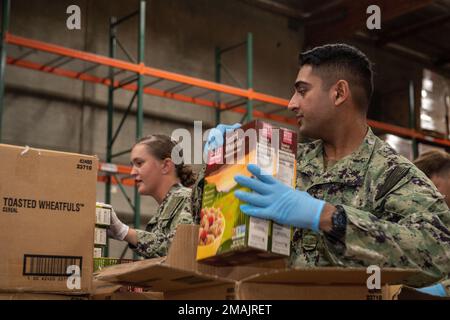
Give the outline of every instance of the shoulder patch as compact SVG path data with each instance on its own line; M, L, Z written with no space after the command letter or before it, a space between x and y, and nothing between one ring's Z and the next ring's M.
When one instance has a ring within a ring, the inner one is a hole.
M375 198L376 201L380 199L384 196L407 174L411 167L396 166L388 175L383 185L378 190L377 194Z
M186 197L174 195L169 200L162 211L162 217L170 218L171 217L178 212L178 211L183 204L183 203L186 198Z

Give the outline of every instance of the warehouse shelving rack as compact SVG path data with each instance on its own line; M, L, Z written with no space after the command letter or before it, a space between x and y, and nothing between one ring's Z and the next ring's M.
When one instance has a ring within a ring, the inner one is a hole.
M239 48L245 45L246 49L247 75L247 89L253 90L253 34L248 32L246 41L224 48L216 47L215 50L215 80L217 83L221 83L222 77L222 71L225 71L234 83L239 87L244 87L241 82L236 79L228 67L223 63L222 56L226 53ZM231 110L246 104L246 112L243 116L240 122L248 122L252 120L253 116L253 100L240 97L233 101L228 103L227 102L227 107L222 109L217 107L216 112L216 125L221 122L220 117L222 112ZM221 95L219 91L216 95L216 100L218 106L221 102ZM264 101L261 105L265 105Z
M216 109L216 122L219 123L221 113L227 111L241 114L243 122L258 118L294 126L296 122L294 118L276 114L286 110L289 100L255 91L253 87L253 36L249 32L246 41L223 49L215 48L215 82L151 67L144 64L146 1L141 0L138 10L121 18L110 18L109 57L65 47L12 34L8 31L10 15L10 0L2 0L1 40L0 45L0 142L2 137L2 117L4 105L5 70L6 64L109 87L107 109L108 117L106 162L100 163L98 181L106 182L105 200L109 203L111 199L111 184L117 184L129 203L134 213L134 226L140 226L140 199L135 189L134 205L126 194L124 186L134 187L134 181L130 177L131 167L112 163L114 158L131 151L127 150L113 153L113 146L127 116L136 100L136 140L142 136L143 114L143 95L145 94ZM370 126L385 132L412 139L416 154L418 141L435 144L446 148L450 148L450 140L431 136L416 130L413 100L413 92L410 91L410 129L372 120L367 121ZM247 64L247 85L245 89L238 81L234 80L238 87L221 83L221 72L224 71L233 79L231 74L222 61L222 54L244 45L246 46ZM138 60L133 59L118 38L116 33L118 25L136 16L139 16L138 31ZM119 90L133 92L133 96L119 124L113 134L114 95ZM129 61L116 58L117 46L125 53ZM263 106L272 106L276 109L265 113L259 108Z

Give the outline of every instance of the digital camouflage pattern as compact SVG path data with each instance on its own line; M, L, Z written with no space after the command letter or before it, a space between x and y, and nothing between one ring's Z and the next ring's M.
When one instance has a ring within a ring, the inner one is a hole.
M290 262L292 266L339 266L362 267L373 265L382 267L416 268L421 270L420 274L408 280L407 284L418 287L428 285L443 279L450 271L450 213L443 196L439 193L431 181L418 168L373 134L370 127L362 144L350 155L338 161L324 172L323 147L321 140L299 145L297 163L297 188L334 205L342 205L346 212L348 222L345 239L339 241L321 233L316 234L311 231L298 229L294 232L293 249Z
M146 258L152 258L166 256L177 227L180 224L193 224L191 198L192 190L179 184L175 184L169 191L159 206L156 214L151 218L146 227L146 230L136 230L137 238L137 247L129 245L136 253Z
M202 204L204 181L205 181L204 176L206 168L206 164L204 164L200 170L198 174L197 179L195 183L192 188L192 195L191 199L192 203L193 215L194 223L196 224L200 224L200 215Z

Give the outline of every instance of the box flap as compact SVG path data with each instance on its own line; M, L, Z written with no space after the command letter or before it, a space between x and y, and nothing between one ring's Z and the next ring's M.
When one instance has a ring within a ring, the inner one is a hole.
M154 291L162 292L220 285L228 283L233 283L233 281L221 278L211 275L207 275L200 272L189 270L185 270L164 264L165 258L152 259L108 267L104 269L97 274L96 279L124 285L128 285L148 288Z
M370 275L367 273L365 268L350 268L328 267L319 267L315 268L300 268L279 270L275 270L248 277L242 280L242 282L267 283L290 284L294 285L301 284L326 285L361 285L366 286L367 280ZM381 286L387 283L392 284L400 283L418 272L418 270L412 269L406 269L386 268L381 270Z
M176 268L193 271L234 280L240 280L247 277L269 271L275 269L284 269L287 264L285 258L282 258L274 260L262 260L241 266L215 266L195 261L198 241L198 235L199 225L179 225L169 250L165 264L169 265Z
M392 299L399 300L450 300L450 297L444 297L432 296L432 295L421 292L414 288L407 286L396 286L392 293L391 291Z
M121 285L108 282L95 279L93 281L93 291L91 295L92 296L106 295L110 295L117 291L122 287Z

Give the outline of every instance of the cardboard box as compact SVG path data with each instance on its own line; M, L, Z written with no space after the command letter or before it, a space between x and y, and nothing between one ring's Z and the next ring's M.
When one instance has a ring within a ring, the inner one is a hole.
M389 286L389 295L391 300L450 300L450 297L440 297L434 296L418 291L414 288L408 286L402 285L398 285L394 286Z
M125 285L134 285L150 289L156 292L164 292L164 299L217 299L221 300L230 299L269 299L273 300L282 299L389 299L386 289L388 284L400 283L416 273L416 270L386 269L381 270L381 288L377 290L368 290L366 286L368 275L365 268L307 268L289 269L285 267L285 260L266 261L266 264L262 264L235 266L215 266L199 263L195 260L198 226L179 225L167 257L147 260L109 267L101 271L96 277L99 280Z
M273 225L271 221L250 217L241 212L239 208L242 202L233 195L236 190L250 191L234 182L234 175L252 176L245 166L250 163L254 163L261 167L266 173L274 176L291 187L295 187L296 177L296 160L297 138L296 133L288 129L273 127L269 124L258 120L250 123L224 137L224 145L209 154L207 166L205 172L205 181L202 204L197 260L214 264L233 265L252 262L259 259L276 258L280 256L290 256L290 242L292 235L292 228L288 226Z
M96 187L97 165L98 161L96 157L84 155L44 150L0 144L0 199L1 203L0 216L0 291L29 292L90 293L92 283ZM76 278L77 273L81 278Z

